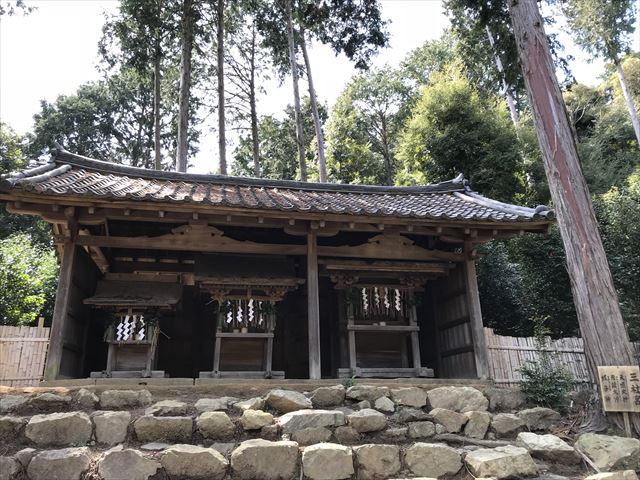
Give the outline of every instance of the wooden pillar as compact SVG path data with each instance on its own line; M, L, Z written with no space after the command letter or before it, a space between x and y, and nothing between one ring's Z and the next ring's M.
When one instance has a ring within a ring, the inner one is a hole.
M463 264L467 303L472 335L477 377L481 379L485 379L489 378L488 353L482 320L482 316L479 297L475 264L475 261L469 257L472 250L471 244L465 244L465 253L467 257Z
M53 380L58 379L63 350L64 331L68 316L68 312L72 285L72 279L76 255L76 250L75 241L70 238L64 242L54 309L46 365L44 373L44 380Z
M317 237L315 232L311 232L307 234L307 285L308 299L307 303L308 315L308 332L309 354L309 379L321 379L321 373L320 331L319 308L319 288L318 273L317 250Z

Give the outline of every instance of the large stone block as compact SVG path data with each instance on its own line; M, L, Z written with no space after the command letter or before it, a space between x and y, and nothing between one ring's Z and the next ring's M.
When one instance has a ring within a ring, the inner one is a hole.
M387 397L390 396L390 392L389 388L385 386L363 385L355 385L348 388L346 392L346 397L352 400L362 401L365 400L374 403L379 398L383 396Z
M547 430L561 421L561 415L557 412L551 409L542 407L535 407L529 409L521 410L517 415L524 421L527 428L533 431L540 431Z
M299 410L285 414L278 419L278 423L282 429L283 433L290 433L307 428L326 427L335 427L345 425L345 419L344 415L341 411L333 410L306 410Z
M10 416L2 416L0 419L0 441L4 442L4 440L10 438L14 438L20 431L26 422L25 418Z
M234 408L244 411L247 410L263 410L265 405L265 401L260 397L254 397L249 399L237 402L233 404Z
M100 407L105 410L116 409L139 408L148 406L152 401L152 397L149 391L145 389L140 390L106 390L100 394Z
M215 439L225 439L234 435L235 431L235 426L231 420L225 412L216 411L214 412L205 412L198 416L196 420L196 426L202 435L208 438Z
M302 463L304 475L311 480L335 480L350 479L354 472L352 449L342 445L330 443L320 443L305 448L302 457Z
M482 412L472 411L464 414L468 419L464 429L464 434L470 438L483 439L491 423L491 415L487 412Z
M21 395L5 395L0 398L0 414L15 412L19 410L28 404L30 397Z
M484 394L488 398L490 410L496 412L512 412L520 409L524 406L525 400L519 388L505 388L489 387L484 390Z
M155 403L150 407L145 410L145 415L164 416L179 416L186 415L188 411L188 405L184 402L172 400L164 400Z
M296 431L291 434L291 439L299 444L304 446L327 442L331 439L332 431L324 427L311 427Z
M365 409L353 413L347 416L348 424L360 433L373 432L383 430L387 425L387 419L385 415L373 409Z
M384 396L377 399L374 403L374 408L379 411L387 413L394 413L396 405L389 397L384 397Z
M433 437L436 433L436 426L434 423L427 421L420 422L413 422L409 424L408 429L408 433L409 437L415 439Z
M93 410L99 402L98 396L93 392L83 388L81 388L73 394L72 398L77 405L80 409Z
M428 413L433 417L435 422L443 426L448 433L459 433L463 426L467 423L468 419L466 415L450 410L442 408L435 408Z
M96 439L98 443L109 445L115 445L119 443L123 443L127 437L127 432L131 416L130 412L126 411L98 411L91 415L95 426Z
M437 478L447 475L454 475L461 469L462 465L461 455L454 449L443 444L416 443L405 451L405 463L414 475Z
M56 450L49 450L43 451L34 456L30 462L27 471L30 480L76 480L80 479L82 474L89 468L91 461L90 450L84 446L79 448L68 448Z
M521 418L514 414L502 413L493 416L491 424L491 430L495 433L496 437L502 438L509 437L513 437L524 428L524 422Z
M29 404L30 407L38 410L45 410L61 409L67 407L71 402L71 397L66 395L60 395L49 392L44 392L31 398Z
M193 431L193 421L191 417L159 417L144 415L135 420L133 424L136 435L139 441L144 442L190 442Z
M460 387L450 386L448 387L438 387L427 392L429 403L432 409L437 408L441 408L463 413L471 411L487 411L489 403L488 399L477 389L470 387Z
M543 435L538 435L534 433L527 432L523 432L518 435L517 440L518 445L527 449L532 457L548 461L566 464L576 464L581 462L580 457L573 448L557 436L549 434Z
M112 449L105 454L98 464L98 472L103 480L147 480L157 472L161 465L155 459L147 458L137 450L129 449Z
M330 387L320 387L312 392L311 399L313 406L317 408L336 406L342 405L345 398L345 388L342 384Z
M427 394L423 389L416 387L407 387L405 388L391 389L391 397L396 404L406 406L419 408L424 407L427 403Z
M231 466L234 479L245 480L289 480L296 475L298 459L298 443L287 441L272 442L260 439L244 441L231 453Z
M399 423L405 423L419 421L432 420L432 417L426 412L424 410L410 407L400 407L393 416L394 420Z
M221 480L225 478L228 462L224 456L214 449L184 444L178 444L164 450L160 457L160 463L171 478L186 478L196 480Z
M196 411L200 413L218 411L225 411L230 409L234 405L238 402L238 398L233 397L224 396L226 397L212 398L207 398L199 399L195 404Z
M357 476L358 480L382 480L386 479L400 471L401 467L400 458L400 447L393 445L366 444L352 448L355 453L357 458L358 468Z
M574 446L581 451L591 459L599 469L605 472L617 470L640 470L640 439L603 435L591 433L587 433L580 436Z
M537 474L537 468L533 460L525 448L510 446L504 446L491 449L481 449L470 452L465 456L465 461L471 473L477 477L495 477L496 479L515 478L530 476Z
M265 426L271 425L273 422L273 415L267 412L260 410L255 410L249 409L244 411L242 417L240 418L240 422L242 425L244 430L259 430Z
M311 409L313 406L311 400L301 393L296 391L277 389L273 389L267 395L265 401L270 407L282 413L287 413L304 409Z
M7 456L0 456L0 480L12 480L16 478L21 468L20 463L15 459L11 457Z
M89 441L92 433L92 425L89 416L83 412L70 412L68 413L55 413L43 415L36 415L31 418L26 426L25 433L26 437L38 445L52 445L59 446L84 445Z

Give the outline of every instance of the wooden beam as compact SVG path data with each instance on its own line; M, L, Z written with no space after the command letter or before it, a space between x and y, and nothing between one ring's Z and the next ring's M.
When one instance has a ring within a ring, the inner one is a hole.
M59 372L64 347L63 342L65 326L68 317L69 305L71 297L72 278L76 256L76 244L71 236L64 243L55 303L51 329L49 346L44 374L44 380L49 381L57 379Z
M158 237L126 237L104 236L82 236L77 239L77 245L117 248L168 250L220 253L234 253L278 255L307 255L307 247L303 245L281 244L266 244L254 242L229 240L224 242L205 241L195 238L191 241L183 235L167 236ZM385 243L368 242L357 246L317 246L316 255L324 256L396 260L437 261L463 262L465 258L463 253L449 252L425 249L414 245L404 246L399 243L395 244L395 248L389 248L390 244Z
M308 333L309 355L309 379L321 379L320 327L319 312L319 291L318 268L318 253L317 240L315 232L310 232L307 236L307 285L308 299L307 303L308 315Z
M489 379L488 350L484 333L477 281L475 262L473 259L468 259L463 263L465 284L467 292L466 298L467 300L468 313L471 321L471 330L473 342L473 348L475 360L477 377L481 379ZM465 252L469 252L473 248L469 242L465 246Z

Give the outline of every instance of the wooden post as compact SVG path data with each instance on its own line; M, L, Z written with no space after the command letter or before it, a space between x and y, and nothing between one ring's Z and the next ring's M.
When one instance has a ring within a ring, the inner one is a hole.
M320 330L319 311L319 288L318 273L317 250L317 239L315 231L307 234L307 262L308 324L309 360L309 379L321 379L321 374Z
M54 380L58 377L63 353L63 341L65 325L67 321L69 304L71 295L72 279L76 255L76 249L75 242L72 238L68 238L64 242L54 309L46 365L44 373L44 380L48 381Z
M469 258L463 263L467 304L473 342L477 378L486 379L489 377L488 357L488 350L484 333L477 281L475 261ZM465 254L470 255L472 249L470 243L465 244Z
M413 367L415 371L416 376L419 376L422 368L421 361L419 338L419 335L417 331L412 331L410 335L411 340ZM412 305L410 311L410 322L409 322L411 326L418 326L417 317L417 310L415 305Z
M509 0L509 8L519 55L550 191L556 213L565 251L573 296L586 354L593 378L597 378L597 366L638 364L630 345L621 313L615 288L599 232L588 188L582 172L573 131L567 115L563 98L555 74L555 67L551 56L543 21L536 0ZM640 432L640 416L633 413L631 420ZM622 418L618 415L616 420L622 425Z

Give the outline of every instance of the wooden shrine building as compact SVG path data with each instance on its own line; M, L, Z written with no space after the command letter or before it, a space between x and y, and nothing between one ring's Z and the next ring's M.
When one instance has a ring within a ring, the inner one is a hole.
M11 213L36 215L51 223L61 262L45 379L122 376L301 378L436 376L446 378L487 378L488 369L474 261L477 244L529 232L547 232L554 213L544 206L531 209L494 201L473 192L462 177L435 185L403 187L322 184L144 170L95 160L58 150L48 162L0 179L0 197Z

